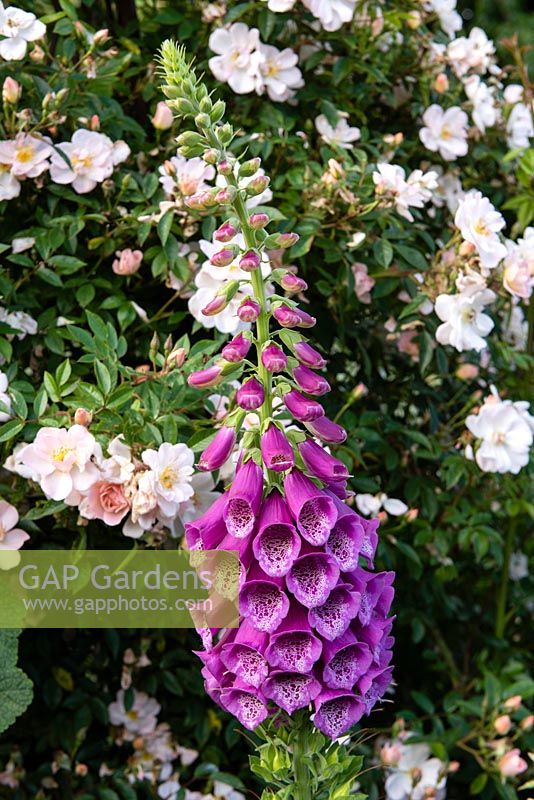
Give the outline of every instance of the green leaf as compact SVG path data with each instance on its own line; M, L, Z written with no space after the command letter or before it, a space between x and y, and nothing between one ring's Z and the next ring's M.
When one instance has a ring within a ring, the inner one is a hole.
M0 427L0 442L4 442L9 440L15 437L22 431L25 426L25 422L18 420L11 420L6 423Z
M163 246L166 244L172 227L174 216L173 211L167 211L162 217L159 221L157 225L157 229L160 240Z
M469 791L471 795L475 795L481 793L485 787L487 783L488 779L488 775L485 773L481 773L471 782Z
M391 244L388 240L382 238L375 242L373 246L373 253L376 260L379 265L386 268L391 264L393 257L393 248Z
M22 670L16 666L18 646L18 631L8 630L0 630L0 733L6 731L26 709L31 702L33 695L32 683Z
M94 366L96 376L98 385L105 396L110 392L112 383L109 371L105 365L100 361L96 359Z

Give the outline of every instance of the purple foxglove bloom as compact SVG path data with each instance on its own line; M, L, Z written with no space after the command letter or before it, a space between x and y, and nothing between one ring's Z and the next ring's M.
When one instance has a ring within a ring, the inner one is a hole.
M313 676L287 672L273 672L261 688L265 697L275 702L277 706L282 708L291 715L295 710L308 706L321 692L321 684Z
M261 453L264 464L267 468L276 472L284 472L290 469L294 466L294 455L293 448L284 433L273 423L269 427L261 437Z
M191 373L188 377L187 381L190 386L198 389L209 388L217 385L221 379L222 371L221 367L217 365L214 365L205 369Z
M296 356L301 363L313 369L322 369L326 364L326 360L321 355L321 354L305 341L300 341L295 344L293 348Z
M307 673L311 672L321 655L323 647L321 640L310 630L307 610L294 601L287 615L275 633L270 638L268 646L265 651L265 656L270 666L276 669L292 672Z
M258 319L261 309L260 304L250 298L246 298L239 306L237 312L239 319L243 322L250 323L254 322Z
M269 373L274 373L281 372L286 368L288 359L282 349L275 344L271 343L262 351L261 358L262 363Z
M240 333L223 347L221 353L224 359L233 363L240 363L247 355L251 346L251 341L241 333Z
M221 648L220 658L225 667L236 675L241 680L255 688L259 688L268 675L269 667L264 655L268 640L268 634L257 631L246 619L241 624L239 629L230 630L233 637L232 641L225 640Z
M235 430L227 426L222 426L212 441L202 453L197 464L197 469L204 471L213 471L219 469L229 458L233 450L236 441Z
M352 689L356 683L368 670L372 662L372 656L368 646L358 641L354 633L348 631L333 642L325 642L323 657L325 664L323 672L323 680L330 689Z
M298 310L285 305L282 305L275 308L273 312L273 316L282 327L289 328L297 327L300 323L300 315Z
M306 397L299 392L293 389L286 393L283 398L284 403L294 418L303 422L310 422L315 420L324 415L324 409L319 403Z
M325 488L339 499L341 500L345 500L354 495L354 492L347 490L347 480L335 481L328 481L324 480Z
M313 545L322 545L327 541L338 515L333 499L320 490L313 482L296 469L285 477L284 485L287 501L292 517L296 520L298 529L304 538Z
M370 713L377 701L381 699L389 686L391 682L393 667L382 668L378 667L375 669L370 669L358 682L357 687L359 692L364 695L363 700L366 707L366 713Z
M259 726L269 715L269 710L263 701L258 697L257 692L252 691L242 688L234 688L223 691L221 695L221 701L226 709L238 719L241 724L249 730L253 730Z
M227 531L223 516L223 511L228 496L222 495L215 502L201 517L194 521L185 524L185 538L188 549L193 550L200 550L215 549L227 534ZM209 542L209 546L205 545Z
M249 621L251 625L259 631L271 633L277 629L289 610L289 600L281 584L275 582L276 579L266 577L262 579L247 581L240 592L240 610L245 619Z
M265 398L265 394L263 386L255 377L250 378L237 390L236 397L237 402L240 407L248 411L256 410L262 406Z
M288 271L284 274L280 280L280 284L285 291L291 293L296 293L304 291L309 287L304 280L293 273Z
M300 603L310 609L324 604L337 583L339 578L340 572L334 560L325 553L311 552L299 557L294 563L286 576L287 587Z
M231 487L224 497L223 516L229 533L237 538L243 538L252 533L259 510L261 502L263 487L263 471L250 458L238 471Z
M228 222L224 222L215 232L212 237L218 242L225 243L230 241L236 236L237 232L236 228Z
M326 417L322 415L321 417L311 421L306 421L306 427L313 435L325 442L335 444L341 444L346 440L347 436L346 430Z
M239 265L241 269L247 272L252 272L259 268L260 264L260 258L258 254L253 250L249 250L242 256L239 262Z
M342 572L348 572L357 568L365 534L362 525L357 521L356 515L348 514L342 515L341 512L331 532L325 547L326 552L330 554L334 559Z
M339 583L329 596L325 603L320 606L313 608L309 611L309 621L312 627L324 638L331 641L344 634L359 610L360 595L353 591L353 586Z
M210 259L211 264L216 267L225 267L232 263L236 256L235 251L231 248L225 248L212 255Z
M258 526L259 532L253 542L253 551L263 571L268 575L274 577L280 577L286 574L299 555L301 547L301 540L296 531L285 501L277 489L273 489L264 502Z
M331 388L328 382L322 376L318 375L312 370L305 366L301 365L293 370L293 376L297 384L302 391L315 396L321 396L329 392Z
M269 222L269 216L264 213L255 213L250 216L248 220L248 224L255 230L263 229Z
M316 318L312 316L299 308L298 313L299 318L298 327L309 328L315 326L316 322Z
M366 710L366 706L354 695L345 691L326 689L315 700L316 713L314 719L315 726L330 738L335 739L347 731L360 720Z
M299 452L308 470L316 477L325 482L344 480L350 476L347 468L344 463L327 453L325 449L311 439L308 439L298 445Z

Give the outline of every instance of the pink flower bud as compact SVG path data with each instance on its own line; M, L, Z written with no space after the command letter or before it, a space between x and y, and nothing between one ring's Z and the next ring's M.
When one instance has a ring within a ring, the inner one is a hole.
M307 283L301 278L291 272L287 272L281 277L280 283L283 289L287 292L292 293L296 293L300 292L305 291L308 287Z
M74 415L74 420L75 424L87 427L91 424L93 416L91 412L84 408L77 408Z
M301 318L298 310L282 305L274 309L273 316L282 327L291 328L296 327L300 325Z
M232 240L236 236L237 232L236 228L228 222L224 222L215 232L213 236L215 240L220 242L225 243Z
M233 249L226 248L217 252L210 258L210 262L213 266L220 267L225 267L229 265L233 261L235 257L235 253Z
M525 760L520 757L520 749L516 748L504 754L498 763L498 769L503 777L514 777L525 771L528 766Z
M22 91L20 84L12 77L9 76L5 78L2 89L2 98L5 103L12 104L16 104L19 99L20 99Z
M217 169L218 173L222 175L227 176L232 174L232 164L227 160L223 160L218 164Z
M236 399L239 406L248 411L254 411L262 406L265 398L265 395L263 385L254 377L247 380L238 390L236 394Z
M184 347L179 347L171 352L167 358L167 363L176 367L180 369L183 365L187 356L187 352Z
M388 742L381 747L380 754L380 758L382 763L387 766L392 766L398 763L402 754L400 744Z
M258 156L254 158L250 159L242 164L239 169L239 177L250 177L257 172L261 165L261 160Z
M251 346L251 341L242 334L240 333L222 348L222 356L228 361L234 363L239 363L246 357Z
M301 363L313 369L321 369L326 365L326 361L321 354L305 341L301 341L296 343L293 348L296 356Z
M191 387L199 389L210 388L217 385L220 382L222 373L221 367L217 365L214 365L205 369L191 373L188 377L187 382Z
M93 131L99 131L100 129L100 118L97 114L93 114L90 118L88 122L89 129Z
M206 316L214 316L218 314L224 310L228 304L227 298L223 295L216 295L201 311L201 313Z
M316 318L315 318L303 310L299 309L297 313L298 313L299 317L298 327L308 328L313 327L316 323Z
M533 727L534 723L534 715L528 715L527 717L523 718L520 722L520 726L521 730L526 731L530 730Z
M418 517L419 513L419 509L417 508L412 508L407 511L405 515L405 519L408 523L413 521Z
M110 38L109 34L109 30L107 29L101 29L95 32L93 39L93 43L98 45L104 43Z
M156 130L161 130L161 131L169 129L173 123L173 113L165 101L161 101L157 104L155 113L151 120L152 124Z
M285 233L278 234L278 239L277 244L279 248L283 249L287 249L293 246L300 238L298 234L293 232L289 232Z
M269 216L265 213L256 213L249 216L248 224L255 230L263 229L267 225L269 221Z
M260 265L260 258L258 254L252 250L249 250L242 256L239 262L239 265L241 269L247 272L252 272L256 270Z
M520 708L522 703L522 699L521 695L514 695L507 699L504 703L505 708L509 710L515 711Z
M201 455L196 468L203 471L212 471L220 468L229 458L235 444L235 432L233 428L223 426L218 432L215 437Z
M203 152L202 158L205 162L212 165L216 164L218 156L217 150L210 148Z
M251 323L257 320L261 310L260 304L250 298L248 298L242 302L238 309L237 313L239 318L242 322Z
M299 388L306 393L316 396L322 396L330 391L330 385L323 377L304 365L300 365L293 370L293 376Z
M187 196L189 197L184 198L184 204L191 209L201 211L205 211L209 206L213 205L213 198L209 191L203 191Z
M460 768L460 762L458 761L451 761L448 766L447 772L451 773L457 773Z
M512 726L512 722L509 715L500 715L494 722L494 728L496 732L500 735L506 735L510 730Z
M437 75L434 84L434 90L440 94L447 91L449 87L449 82L448 78L446 74L442 72Z
M121 251L117 251L116 254L117 258L112 262L112 269L115 274L124 276L131 275L137 272L143 259L143 253L139 250L133 250L128 248Z
M235 187L227 187L223 189L216 193L215 198L216 203L222 205L226 205L230 203L234 200L236 193Z
M281 348L272 342L264 348L261 355L261 360L264 367L271 373L281 372L287 367L287 357Z
M471 256L475 251L475 246L471 242L467 241L463 241L459 248L459 252L460 256L465 257Z
M479 372L479 368L477 365L469 363L465 363L460 365L456 371L456 376L461 380L472 380L477 377Z
M264 192L270 183L270 179L264 175L258 175L257 177L253 178L247 186L246 191L249 196L256 196Z

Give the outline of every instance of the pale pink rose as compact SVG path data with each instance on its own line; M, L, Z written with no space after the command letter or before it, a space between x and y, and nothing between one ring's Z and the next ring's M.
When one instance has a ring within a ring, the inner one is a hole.
M5 78L2 88L2 98L5 103L16 104L20 98L22 91L20 84L12 77L9 76Z
M526 731L530 730L533 727L534 723L534 715L528 715L528 716L522 719L520 723L520 726L521 730Z
M524 261L511 261L505 263L505 267L503 271L503 282L504 286L509 293L516 297L528 299L532 292L532 287L534 276L531 275L528 262Z
M400 744L393 742L388 742L383 745L380 751L380 759L383 764L389 766L396 765L399 761L402 755L402 752Z
M512 726L512 722L509 715L501 715L495 720L494 724L494 728L496 732L500 735L506 735L510 730Z
M460 365L456 371L456 376L461 380L470 380L474 379L478 376L479 372L479 368L477 365L469 363L465 363Z
M133 250L128 248L121 251L117 251L116 254L117 258L112 262L112 268L115 274L122 275L131 275L137 272L143 259L143 253L139 250Z
M505 701L504 706L508 709L514 711L518 710L521 706L522 702L522 698L521 695L515 695L510 697ZM497 402L498 400L493 394L485 401L488 402L492 399Z
M104 521L106 525L112 526L120 523L127 514L130 509L130 504L124 493L122 485L104 481L98 481L90 487L86 500L80 508L80 513L90 519L100 519Z
M368 275L368 266L360 262L356 262L351 267L354 276L355 286L355 292L359 301L365 304L370 304L371 300L371 295L370 293L375 284L375 280Z
M73 425L70 429L46 427L39 430L33 443L27 446L20 454L20 462L36 475L41 487L47 496L55 500L65 500L74 492L84 492L99 478L99 471L90 459L95 452L96 442L93 435L80 425Z
M516 748L504 754L498 763L498 769L503 777L514 777L525 771L528 766L526 761L520 757L520 749Z
M30 538L28 534L21 529L15 527L19 519L19 514L15 507L5 501L0 501L0 550L19 550L25 542Z
M414 340L417 335L417 330L408 330L401 332L397 340L397 347L399 351L408 355L415 361L419 361L419 344Z
M167 130L173 125L173 113L165 101L161 101L157 104L155 113L151 120L153 126L158 130Z

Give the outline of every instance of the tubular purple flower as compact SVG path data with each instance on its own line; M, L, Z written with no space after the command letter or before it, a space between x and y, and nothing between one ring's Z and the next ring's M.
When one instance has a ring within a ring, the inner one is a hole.
M331 641L342 635L347 629L358 612L360 603L360 595L354 591L352 586L345 584L338 584L325 602L320 606L310 609L309 616L310 625L324 638Z
M290 469L294 466L294 453L293 448L284 433L274 424L270 424L269 427L261 437L261 451L263 462L267 468L276 472L284 472Z
M251 346L251 341L241 333L240 333L223 347L221 353L224 359L233 363L240 363L247 355Z
M233 225L228 222L224 222L215 232L212 237L218 242L225 243L231 241L237 234L237 229Z
M258 269L260 265L261 261L259 256L254 250L249 250L240 258L239 265L241 269L247 272L252 272Z
M227 306L229 302L226 296L222 295L216 295L200 312L205 316L213 316L218 314L224 310Z
M298 310L285 305L279 305L273 311L273 315L276 320L282 327L289 328L293 328L300 325L301 318Z
M329 555L319 552L310 552L298 558L291 567L286 577L287 587L300 603L310 609L324 604L337 583L340 572L335 562Z
M316 477L323 481L340 481L349 477L348 468L338 459L326 452L326 450L311 439L308 439L298 445L299 452L308 470Z
M222 368L216 364L203 370L197 371L190 374L187 379L188 385L194 388L201 389L214 387L219 383L222 377Z
M277 489L273 489L267 497L263 505L258 525L259 534L253 540L253 552L258 561L261 568L268 576L279 577L286 575L291 566L299 555L301 547L301 540L297 533L292 521L287 504Z
M219 251L211 256L210 260L210 264L216 267L225 267L232 263L236 256L235 249L227 248Z
M298 293L306 290L308 286L304 280L293 273L288 271L280 278L280 284L285 291L291 293Z
M223 508L223 517L229 533L237 538L243 538L252 533L260 507L263 488L263 473L260 467L250 458L237 472L233 484L224 497L225 501Z
M261 309L260 305L249 297L242 302L238 308L237 315L242 322L250 323L254 322L258 319Z
M269 216L264 213L254 213L249 217L248 222L251 228L255 230L259 230L264 228L269 222Z
M273 672L262 687L263 695L274 702L289 714L291 714L298 709L308 706L321 692L321 684L311 675L303 675L298 673L284 672Z
M342 515L340 514L331 532L325 547L326 552L330 554L334 559L342 572L349 572L357 568L365 534L362 525L358 522L353 515Z
M299 318L298 327L306 328L310 328L316 325L316 318L312 316L306 312L298 308L298 314Z
M235 431L232 427L224 426L219 430L210 444L203 451L197 464L197 469L204 471L213 471L219 469L229 458L233 450L236 439Z
M323 645L320 639L312 633L308 619L308 610L293 601L287 615L280 625L275 634L270 637L268 646L265 651L265 657L271 667L292 672L310 673L321 656Z
M265 576L264 580L259 579L246 582L240 593L240 609L244 618L249 620L250 624L259 631L271 633L277 629L289 610L289 600L282 586Z
M316 712L314 719L314 723L319 730L332 739L336 739L348 730L360 720L366 710L365 704L354 695L345 691L328 689L323 691L315 701Z
M381 699L389 686L391 682L393 667L387 667L385 668L378 668L371 670L361 678L357 685L357 689L364 695L363 700L365 705L366 713L370 713L377 701Z
M237 391L236 396L236 401L240 407L248 411L252 411L261 407L265 399L265 393L262 385L254 376L245 381Z
M185 524L185 538L188 550L207 550L216 548L227 534L226 526L224 521L223 512L227 499L227 495L221 495L205 513L201 517L194 521Z
M284 403L294 418L300 421L308 423L318 419L324 415L324 409L319 403L306 397L299 392L293 389L286 393L283 397Z
M307 429L315 436L325 442L335 444L341 444L346 440L347 434L344 428L324 416L322 416L314 420L305 422Z
M288 360L286 355L280 347L273 343L269 343L263 350L261 356L261 360L264 367L271 373L277 373L282 371L286 368Z
M288 506L292 517L296 520L298 529L303 537L311 544L318 546L325 544L338 517L338 513L332 498L328 496L309 479L300 472L295 469L285 477L284 486Z
M321 376L306 366L300 365L293 370L293 376L297 384L302 391L315 396L321 396L329 392L331 388L328 382Z
M226 709L245 727L250 730L257 728L269 715L269 711L266 705L258 696L256 692L244 689L233 688L223 691L221 695L221 701Z
M294 344L293 348L295 355L301 363L313 369L321 369L326 365L326 361L321 354L305 341L301 341Z
M268 642L268 634L259 631L245 620L237 630L231 630L232 641L225 641L221 648L221 660L225 667L232 672L241 680L255 688L259 688L268 675L269 667L264 655Z
M358 680L370 668L372 661L372 656L368 646L363 643L358 642L356 635L350 630L332 642L325 642L323 656L325 664L323 672L323 680L330 689L346 689L351 690Z

